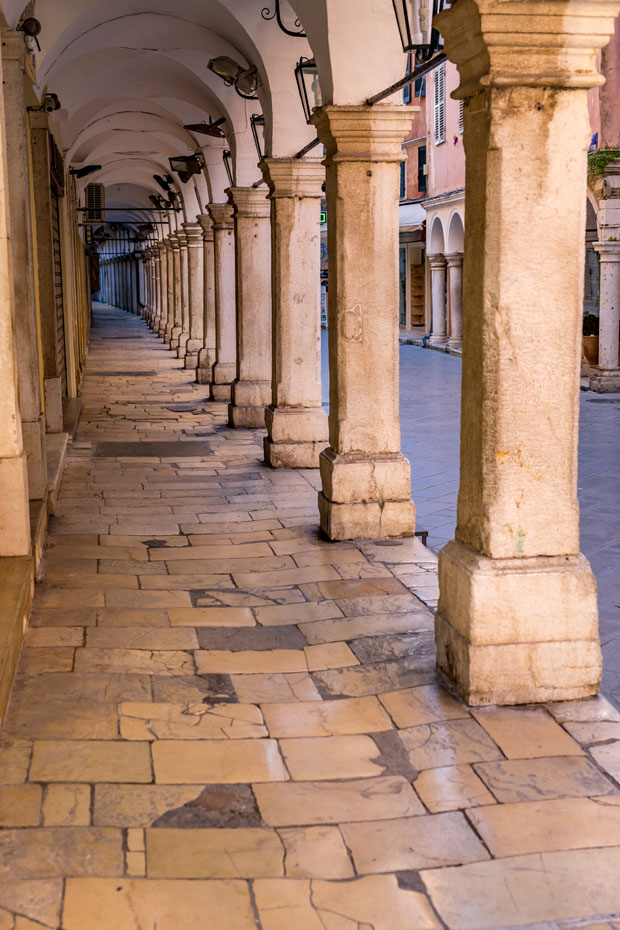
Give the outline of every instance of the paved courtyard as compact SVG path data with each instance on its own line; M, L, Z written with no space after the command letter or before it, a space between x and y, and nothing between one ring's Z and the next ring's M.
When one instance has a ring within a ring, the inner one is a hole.
M431 601L435 558L418 540L331 544L317 537L316 472L269 469L262 465L260 435L226 428L226 406L205 402L205 393L137 317L98 306L84 385L82 414L62 487L0 752L0 930L395 930L618 930L620 919L620 713L603 699L523 708L469 709L435 680L432 613L416 593ZM429 352L409 356L429 368L417 385L449 389L441 370L456 372L458 363ZM450 442L424 464L429 518L433 476L450 481ZM412 379L405 388L429 432L440 407L421 402Z
M402 447L412 464L413 495L416 505L418 530L428 530L428 545L437 551L453 537L456 521L456 500L458 495L461 361L452 355L403 344L400 348ZM581 513L582 550L592 564L599 586L600 632L604 658L603 691L620 707L620 396L603 396L590 392L581 392L581 407L579 461L579 497ZM328 400L327 341L323 332L323 368L324 400Z

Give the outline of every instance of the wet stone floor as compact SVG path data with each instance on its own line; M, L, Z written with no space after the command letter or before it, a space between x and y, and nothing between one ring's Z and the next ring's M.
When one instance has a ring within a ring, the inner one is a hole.
M439 686L434 673L432 604L436 595L435 556L417 540L390 543L330 544L317 536L316 472L267 470L261 463L261 435L226 428L226 406L205 401L206 392L135 316L98 307L85 379L80 426L72 444L0 752L0 930L466 930L620 928L620 713L602 699L517 709L470 709Z

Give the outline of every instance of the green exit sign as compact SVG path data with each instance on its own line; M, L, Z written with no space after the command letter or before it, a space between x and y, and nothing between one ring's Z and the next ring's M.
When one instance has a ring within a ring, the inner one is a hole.
M321 211L320 216L320 220L321 224L326 224L327 220L327 214L325 211Z

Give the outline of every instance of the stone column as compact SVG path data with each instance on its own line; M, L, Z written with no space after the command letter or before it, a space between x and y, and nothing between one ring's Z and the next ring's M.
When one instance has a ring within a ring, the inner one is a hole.
M170 346L172 330L175 324L175 293L176 289L174 259L172 234L168 234L165 238L166 256L167 272L166 276L167 298L167 313L164 338L166 343Z
M168 273L167 250L165 241L159 240L156 246L158 253L159 277L159 318L157 330L157 336L164 338L166 326L168 316Z
M463 281L463 253L457 252L445 255L448 273L448 286L450 313L450 336L447 345L452 348L462 348L462 303Z
M181 245L180 234L177 232L170 235L172 251L173 265L174 297L174 309L173 324L171 332L170 344L170 348L176 352L179 345L179 340L182 330L183 287L182 280Z
M161 290L160 278L161 270L159 260L159 250L156 243L150 248L151 260L151 295L150 299L152 307L149 320L149 324L153 332L157 334L159 330L159 326L161 315L161 307L160 302Z
M230 204L214 203L207 205L213 222L214 240L215 307L216 341L216 361L213 365L210 398L217 401L231 401L231 385L236 373L235 276L235 269L233 209Z
M318 467L320 452L327 446L328 432L327 416L322 407L320 367L320 202L325 169L319 160L305 159L263 159L261 167L270 191L272 242L272 353L272 397L270 406L266 408L265 419L268 435L265 440L265 462L273 467Z
M181 331L179 334L179 343L177 349L177 357L184 359L186 354L186 346L189 338L190 314L189 275L188 238L185 228L177 233L180 248L181 284ZM186 223L182 223L184 228Z
M212 371L216 356L215 296L215 270L213 222L208 214L202 214L197 217L203 232L204 303L203 308L203 347L199 350L196 377L197 383L210 384L212 379Z
M199 353L204 343L204 250L203 231L200 223L184 223L188 250L188 295L189 317L189 336L186 346L186 351L184 367L188 369L197 369Z
M442 254L428 255L428 259L431 273L431 335L429 341L433 344L444 344L447 340L446 297L446 257Z
M232 387L232 401L229 407L229 426L245 428L265 428L265 408L271 400L272 351L271 302L271 205L263 188L230 188L230 194L235 210L237 375Z
M30 111L32 171L34 192L36 252L37 256L36 269L38 288L43 361L45 414L47 432L58 433L63 431L62 392L61 376L58 353L54 271L54 262L51 227L50 148L49 143L48 114L44 112Z
M411 108L388 105L375 108L363 106L327 106L314 115L320 138L326 147L329 267L328 322L330 373L329 447L320 456L322 491L318 494L322 529L331 539L372 538L414 535L415 511L411 498L410 464L400 451L398 332L399 306L398 275L398 180L402 155L402 141L411 127Z
M39 331L35 279L35 267L31 210L31 194L26 102L24 96L25 46L23 32L2 32L2 83L6 132L6 156L8 176L10 237L13 268L14 314L19 385L19 399L24 447L28 466L28 486L31 500L44 500L48 488L45 425L41 384Z
M437 662L471 704L511 704L574 699L597 693L601 673L596 583L589 564L579 551L579 512L577 498L577 456L585 229L587 152L590 134L586 91L601 83L596 70L597 51L613 32L619 1L594 4L570 0L560 5L531 0L525 17L520 5L468 0L435 17L449 58L458 65L462 84L454 94L465 99L466 202L460 486L456 536L439 555L440 596L436 621ZM533 312L533 302L545 312Z
M598 369L590 380L590 389L600 393L620 392L619 340L620 326L620 241L597 242L594 246L599 255L600 265L599 343Z

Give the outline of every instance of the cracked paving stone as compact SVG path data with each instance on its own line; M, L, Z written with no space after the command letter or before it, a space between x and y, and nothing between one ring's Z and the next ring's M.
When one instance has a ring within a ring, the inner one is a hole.
M303 649L307 644L305 638L295 626L271 626L250 629L244 628L232 628L202 629L198 631L198 640L201 649L208 650L243 651L247 650L260 651L268 651L280 649Z
M264 826L254 794L248 785L241 784L207 785L199 795L176 809L168 810L150 824L155 828L163 827L178 828L239 828L260 827Z

